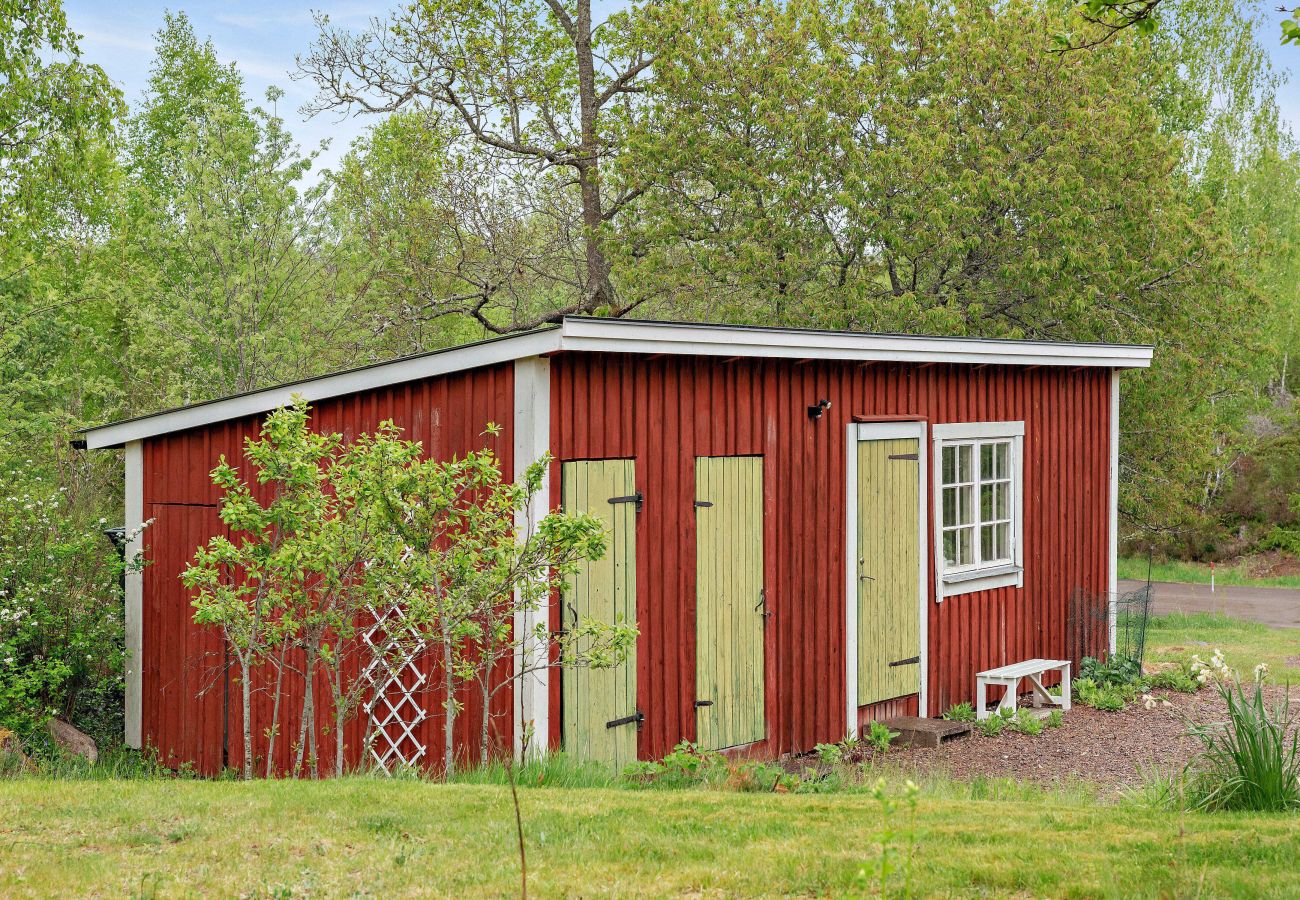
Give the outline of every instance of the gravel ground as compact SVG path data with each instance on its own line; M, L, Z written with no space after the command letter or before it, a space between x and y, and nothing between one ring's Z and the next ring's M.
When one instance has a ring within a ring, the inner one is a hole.
M1214 689L1204 689L1195 695L1158 691L1152 695L1167 698L1173 706L1146 710L1140 698L1121 712L1104 712L1079 704L1065 714L1063 725L1034 737L1012 732L989 738L972 732L969 736L948 741L937 750L910 748L890 752L886 758L904 768L945 774L959 780L1006 777L1045 783L1085 780L1117 789L1141 782L1141 772L1154 765L1165 771L1183 766L1201 746L1197 740L1186 735L1188 721L1203 723L1219 721L1225 717L1224 704ZM1285 696L1282 688L1270 689L1274 701ZM1293 693L1293 707L1300 701Z

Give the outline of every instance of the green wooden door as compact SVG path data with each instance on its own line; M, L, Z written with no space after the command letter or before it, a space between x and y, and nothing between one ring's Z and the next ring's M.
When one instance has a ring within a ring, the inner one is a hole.
M697 742L703 748L716 749L752 743L766 737L764 636L766 612L763 578L763 470L761 457L701 457L696 460L697 579L696 590L696 676Z
M858 652L858 704L863 705L920 692L920 614L918 493L920 472L919 441L914 438L859 441L857 446Z
M562 467L562 503L565 510L588 513L604 522L608 536L607 553L599 560L588 563L570 580L561 603L565 628L582 618L609 623L636 622L636 503L630 499L636 494L634 461L622 459L566 462ZM562 672L563 744L565 751L581 759L604 762L618 769L637 759L637 727L636 662L635 648L623 665L602 669L572 668Z

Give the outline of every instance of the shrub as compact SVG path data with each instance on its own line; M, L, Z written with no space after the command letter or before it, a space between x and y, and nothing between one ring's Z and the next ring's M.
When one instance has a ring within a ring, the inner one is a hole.
M0 727L16 733L29 751L48 756L55 751L42 728L50 717L60 715L85 728L101 745L120 740L122 722L121 693L124 652L124 629L120 580L124 570L119 555L101 531L108 523L80 511L75 489L53 487L37 475L14 468L0 474Z
M1236 678L1217 682L1216 687L1227 706L1228 718L1224 724L1194 725L1188 731L1202 742L1202 750L1188 766L1187 795L1190 806L1204 810L1282 811L1300 809L1300 732L1293 730L1295 715L1291 709L1289 693L1273 706L1266 702L1263 680L1255 680L1248 689Z
M1150 689L1170 690L1185 693L1195 693L1200 689L1201 684L1190 670L1190 663L1184 664L1180 663L1178 668L1158 672L1145 676L1144 682Z
M981 735L988 737L993 737L1001 734L1005 728L1008 720L1000 714L994 714L983 720L980 720L975 723L975 727Z
M945 720L963 722L972 722L976 720L976 711L970 702L963 702L951 706L942 716Z
M1063 711L1059 709L1055 709L1050 711L1045 720L1046 726L1050 728L1057 728L1063 726L1064 715Z

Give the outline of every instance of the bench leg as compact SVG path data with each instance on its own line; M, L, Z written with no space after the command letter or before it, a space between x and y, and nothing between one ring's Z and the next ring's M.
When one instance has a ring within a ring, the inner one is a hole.
M1061 708L1066 711L1071 710L1071 663L1067 662L1062 668L1062 676L1061 685L1062 689L1061 702Z
M977 678L977 701L976 710L977 720L983 720L988 718L987 703L987 682L980 678Z
M999 703L999 710L1005 709L1010 711L1014 714L1018 697L1016 689L1018 685L1019 679L1004 684L1005 689L1001 700Z

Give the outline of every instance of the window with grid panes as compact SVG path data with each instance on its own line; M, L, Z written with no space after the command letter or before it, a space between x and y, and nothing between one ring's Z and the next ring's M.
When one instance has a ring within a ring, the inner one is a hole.
M940 487L941 555L945 575L1013 565L1015 529L1013 495L1014 489L1014 458L1012 437L943 441L940 451Z

